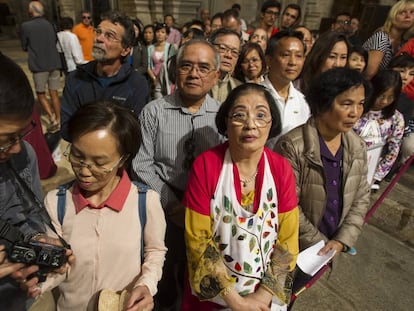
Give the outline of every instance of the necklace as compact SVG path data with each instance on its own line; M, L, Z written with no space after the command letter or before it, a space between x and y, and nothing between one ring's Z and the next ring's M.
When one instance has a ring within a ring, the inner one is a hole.
M242 183L243 187L244 187L248 186L246 185L253 181L256 177L258 173L257 169L256 171L251 177L244 179L240 178L240 182Z

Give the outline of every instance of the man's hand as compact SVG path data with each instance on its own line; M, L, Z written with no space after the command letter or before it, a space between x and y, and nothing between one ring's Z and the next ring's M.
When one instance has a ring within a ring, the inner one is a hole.
M10 263L6 258L7 256L4 245L0 245L0 279L13 273L24 267L24 264L18 263Z
M135 288L134 288L131 293L125 308L126 311L139 311L144 310L149 311L153 309L154 307L154 303L153 298L147 286L139 286Z

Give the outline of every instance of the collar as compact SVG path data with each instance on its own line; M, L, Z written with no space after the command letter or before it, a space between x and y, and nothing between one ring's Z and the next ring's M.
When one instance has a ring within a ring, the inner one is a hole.
M275 89L268 76L267 75L264 79L264 81L260 83L262 85L266 87L271 90L271 91L276 98L283 101L284 103L284 98L281 97L276 89ZM289 82L288 100L293 98L296 90L292 82Z
M95 209L101 209L107 207L117 212L121 212L131 187L131 182L125 170L121 168L120 173L120 180L118 184L107 199L98 206L93 205L88 199L84 197L78 184L76 183L74 184L72 192L72 197L75 208L76 214L80 213L84 208Z
M183 113L189 113L188 109L182 105L182 101L180 95L180 91L176 90L173 94L167 95L162 98L162 99L165 104L165 109L174 109L178 110L179 109L183 111ZM192 115L202 115L206 113L217 113L220 105L220 103L214 99L208 94L206 94L205 97L204 101L200 108L196 113L192 113Z
M132 72L132 66L126 61L124 61L121 66L117 74L110 78L114 78L110 84L121 82L125 80L129 77ZM85 64L79 65L77 67L79 70L84 72L95 80L102 78L103 77L98 76L96 72L97 61L94 60L89 62Z

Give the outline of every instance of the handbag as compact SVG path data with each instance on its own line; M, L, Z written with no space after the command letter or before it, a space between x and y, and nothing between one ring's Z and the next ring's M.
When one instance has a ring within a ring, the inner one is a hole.
M59 39L57 36L57 41L59 45L61 52L58 52L59 54L61 65L61 70L66 76L68 72L68 68L64 52L63 53L63 49Z

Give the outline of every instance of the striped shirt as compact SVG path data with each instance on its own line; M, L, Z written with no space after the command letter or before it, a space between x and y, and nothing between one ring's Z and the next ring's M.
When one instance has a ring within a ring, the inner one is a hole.
M181 199L187 183L190 167L185 165L188 160L192 160L201 153L223 142L223 137L219 134L215 124L215 119L220 103L207 94L203 104L196 113L192 113L182 105L178 90L175 93L153 101L147 104L143 109L139 118L141 123L142 137L142 143L138 152L133 161L133 169L137 179L147 184L161 195L162 208L166 208L167 203Z
M379 67L382 71L382 69L386 69L393 56L393 51L390 38L388 34L383 31L379 31L374 33L371 37L367 39L363 45L363 48L369 52L370 51L379 51L383 53L384 55Z

